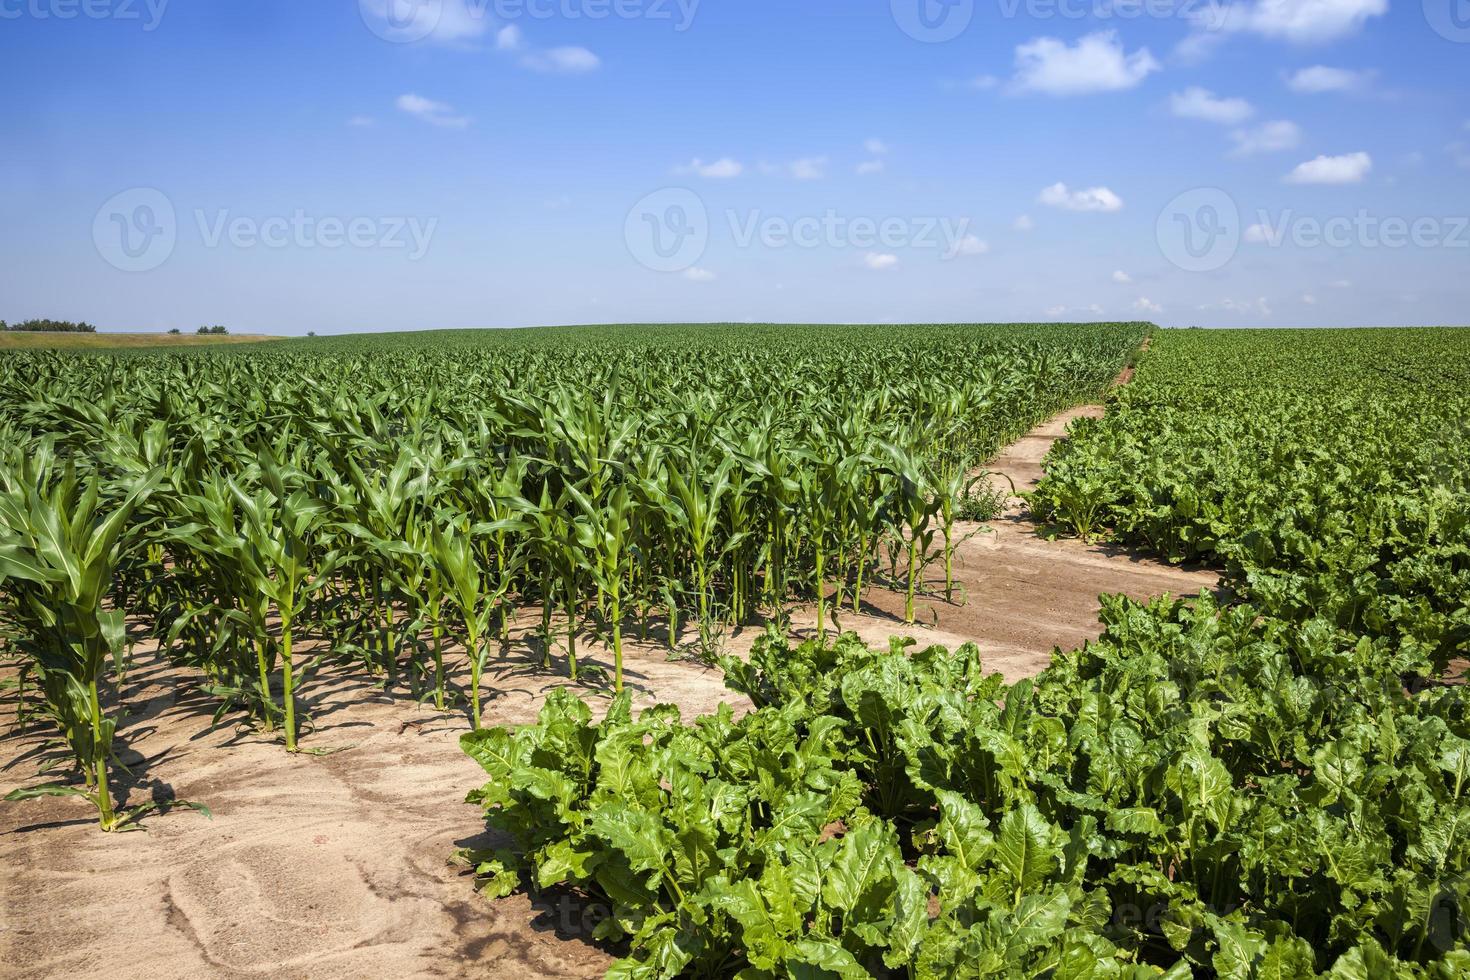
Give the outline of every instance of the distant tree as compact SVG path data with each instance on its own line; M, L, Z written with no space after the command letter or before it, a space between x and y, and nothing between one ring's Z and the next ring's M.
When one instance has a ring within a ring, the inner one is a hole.
M47 319L32 319L12 325L4 326L6 330L24 332L95 333L98 329L93 325L83 322L62 321Z
M168 335L181 335L181 330L178 328L173 328L168 331Z
M313 331L308 331L307 336L309 338L314 338L318 335Z
M213 326L201 326L197 332L200 335L228 335L228 329L222 325L215 325Z

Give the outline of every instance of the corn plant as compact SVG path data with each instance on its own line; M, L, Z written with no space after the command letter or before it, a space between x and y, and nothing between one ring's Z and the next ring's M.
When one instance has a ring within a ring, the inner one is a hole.
M124 651L126 626L123 610L106 608L121 552L136 539L137 529L128 523L141 501L160 483L161 475L156 472L128 486L120 501L103 502L96 477L82 481L72 464L58 465L44 449L38 456L19 460L16 470L0 471L0 582L7 605L6 614L22 634L21 647L33 661L42 686L47 712L63 735L84 780L84 788L60 782L12 792L5 799L14 801L46 796L72 796L94 805L103 832L120 830L147 813L172 805L156 803L116 810L109 776L116 722L104 709L103 696L109 663L116 667Z
M242 704L255 715L266 732L272 732L282 716L272 694L270 678L277 664L274 643L269 631L270 597L257 587L237 491L228 478L216 472L199 482L197 494L170 494L169 524L153 534L174 557L171 579L178 587L176 601L164 611L167 627L164 642L171 647L184 635L195 634L197 645L193 659L213 680L212 692L223 699L216 720L233 705Z
M514 521L498 522L471 526L467 518L439 515L432 533L432 553L449 603L455 607L466 630L466 652L469 660L471 720L474 730L481 729L481 679L489 656L483 640L492 630L492 620L507 600L514 568L506 568L497 573L482 569L474 538L518 527Z
M905 623L912 625L915 620L915 596L924 558L929 553L936 532L932 522L940 507L938 496L931 492L921 465L909 452L897 446L884 442L888 466L897 483L894 502L894 525L901 536L906 564L905 583Z
M424 553L409 542L428 507L429 473L419 469L416 455L405 449L386 473L369 475L354 459L345 461L347 482L334 488L340 523L336 525L356 544L354 551L369 579L373 612L380 620L379 651L390 688L397 678L400 650L405 637L416 634L424 616L421 599L431 566ZM401 622L396 618L395 604L407 605L407 615Z
M582 526L583 542L591 556L590 571L599 588L607 597L615 666L615 691L621 693L623 689L623 649L622 644L623 588L634 567L634 558L629 537L634 522L632 496L625 484L613 491L605 503L600 505L573 487L568 490L587 520Z
M300 486L304 476L299 469L280 463L268 448L261 448L258 468L262 484L253 496L232 482L243 525L245 566L257 594L271 603L280 621L280 659L282 674L282 710L285 748L290 753L299 752L296 697L297 681L293 644L297 616L310 597L330 583L332 571L340 557L337 553L319 554L316 545L329 519L329 505Z
M712 575L727 553L739 547L747 533L723 534L723 508L727 497L740 494L740 489L732 482L736 463L728 458L718 467L707 485L687 479L675 469L669 470L673 492L667 511L671 516L683 547L691 558L698 616L704 653L710 656L709 639L712 624Z

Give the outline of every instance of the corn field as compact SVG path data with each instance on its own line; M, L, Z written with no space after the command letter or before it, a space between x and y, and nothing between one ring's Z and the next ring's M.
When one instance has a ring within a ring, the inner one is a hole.
M109 787L117 688L135 643L150 638L217 700L218 713L279 739L287 751L312 751L298 693L322 664L352 665L393 693L464 713L479 730L486 665L515 653L512 625L523 614L540 617L532 652L546 671L589 682L578 648L596 638L614 653L609 687L622 691L624 638L656 638L691 655L713 657L722 634L737 625L783 619L794 602L814 605L820 634L837 606L857 608L866 590L885 587L903 595L910 621L929 568L950 570L961 503L995 451L1056 411L1101 395L1145 337L1146 324L1078 326L779 327L775 326L614 327L343 338L218 351L98 354L16 353L0 364L0 654L22 715L43 716L65 742L75 770L48 786L11 796L75 795L95 806L104 831L131 824L144 810L115 813Z

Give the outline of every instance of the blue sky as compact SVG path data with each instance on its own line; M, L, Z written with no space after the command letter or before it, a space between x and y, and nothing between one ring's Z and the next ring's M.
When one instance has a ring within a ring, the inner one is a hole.
M1467 323L1470 308L1470 0L316 0L0 0L0 221L0 318L84 318L106 329L160 329L224 323L237 332L303 333L629 321L916 321L1148 319L1168 325L1256 326Z

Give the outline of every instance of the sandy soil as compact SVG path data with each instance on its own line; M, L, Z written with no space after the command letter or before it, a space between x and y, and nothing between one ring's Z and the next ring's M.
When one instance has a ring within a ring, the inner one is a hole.
M95 831L82 804L64 798L0 805L0 977L54 977L106 972L111 977L600 977L610 958L585 940L596 918L572 905L517 896L492 904L478 898L466 873L446 861L457 847L475 845L482 824L477 809L460 802L483 774L456 746L465 715L440 715L403 697L390 698L362 676L325 671L303 691L315 727L303 744L334 753L293 757L257 732L210 726L214 702L155 656L144 655L124 688L129 714L119 731L123 759L136 774L122 786L128 804L174 798L206 802L213 820L181 809L146 821L147 831L106 836ZM1097 636L1098 593L1190 593L1216 585L1214 573L1178 569L1079 541L1044 541L1017 504L987 528L970 524L958 553L956 605L933 593L922 598L917 627L902 625L903 596L876 591L838 623L878 645L896 633L927 643L979 642L993 667L1013 679L1040 672L1055 646L1072 647ZM743 709L742 700L724 691L717 671L670 658L662 646L628 646L627 678L640 703L676 702L690 718L726 700ZM497 665L486 680L488 725L531 721L547 691L564 680L540 673L525 653ZM1071 418L1101 410L1091 407L1062 415L1021 440L992 464L1024 491L1040 476L1040 460ZM0 784L37 785L36 764L47 755L42 736L34 729L0 741ZM747 649L758 630L729 637L730 649ZM813 626L811 610L795 611L797 629ZM608 658L587 648L583 662L608 664ZM606 693L584 687L594 705L606 705ZM931 571L929 589L943 592Z
M465 793L483 783L483 772L457 748L468 721L462 711L443 716L406 698L390 698L363 678L337 672L320 673L302 692L315 728L302 744L331 754L289 756L267 737L229 724L211 730L212 700L145 653L125 689L130 716L121 728L122 759L138 776L123 786L126 805L173 798L206 802L213 820L182 809L146 821L147 831L102 836L75 800L0 804L0 977L62 977L105 972L113 977L487 977L600 976L609 958L586 944L557 938L556 922L569 937L583 931L581 910L533 905L524 895L490 905L475 894L471 880L447 860L459 846L481 846L479 809L462 804ZM634 644L626 650L628 682L647 705L654 690L694 715L738 699L724 691L717 673ZM486 724L517 724L532 721L546 691L567 681L539 673L528 660L516 659L487 673ZM43 746L33 733L0 743L4 785L29 784ZM607 697L589 689L588 698L605 707Z

